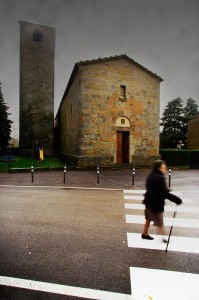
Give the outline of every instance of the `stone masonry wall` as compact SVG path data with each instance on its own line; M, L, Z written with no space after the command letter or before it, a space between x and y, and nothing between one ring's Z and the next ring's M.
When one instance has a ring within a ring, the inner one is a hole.
M190 150L194 150L199 149L199 117L196 117L188 123L188 149Z
M44 146L45 154L47 150L49 155L52 155L54 144L54 63L55 33L55 29L50 27L20 21L20 147L22 150L26 148L31 150L35 145ZM35 30L39 32L38 39L34 40L34 34Z
M128 118L130 122L130 132L130 162L143 161L150 157L154 158L158 156L159 152L159 132L160 82L158 79L136 65L125 59L118 59L108 61L95 63L86 65L80 65L81 79L81 107L82 113L80 129L80 151L79 155L87 157L95 157L106 156L113 157L116 163L116 131L121 129L116 127L116 119L123 116ZM126 100L120 99L120 85L126 86Z
M60 139L60 152L65 156L69 155L74 156L78 155L79 153L79 126L81 121L80 104L80 93L79 74L77 74L69 91L64 100L59 112L59 124L58 124Z

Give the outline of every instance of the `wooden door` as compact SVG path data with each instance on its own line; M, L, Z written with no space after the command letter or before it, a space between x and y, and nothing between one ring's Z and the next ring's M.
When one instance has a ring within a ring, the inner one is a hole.
M117 149L116 162L119 163L129 163L129 131L117 131Z
M125 163L129 163L129 131L126 131L122 132L122 162Z
M117 149L116 162L118 163L122 163L122 131L117 131Z

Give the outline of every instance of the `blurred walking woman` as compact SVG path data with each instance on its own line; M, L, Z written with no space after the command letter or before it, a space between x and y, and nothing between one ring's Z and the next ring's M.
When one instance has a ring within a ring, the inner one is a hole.
M146 192L143 203L145 204L145 220L144 229L142 235L141 234L142 239L153 240L154 238L149 235L148 232L151 220L153 221L155 226L157 226L157 233L165 236L165 231L163 221L163 216L165 201L167 199L179 205L183 201L178 197L170 193L165 181L165 177L164 175L167 171L167 167L165 162L161 160L158 160L154 162L151 173L148 176L146 180ZM163 242L167 241L164 237Z

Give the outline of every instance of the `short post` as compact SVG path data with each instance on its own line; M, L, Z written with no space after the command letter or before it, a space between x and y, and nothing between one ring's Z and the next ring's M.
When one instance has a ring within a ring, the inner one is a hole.
M64 185L66 181L66 163L64 166Z
M99 165L97 165L97 183L99 186Z
M169 166L169 188L171 185L171 166Z
M40 169L41 163L41 159L39 157L38 162L38 166Z
M133 165L132 176L132 186L134 186L135 176L135 165Z
M34 181L34 168L32 164L31 168L31 172L32 184Z

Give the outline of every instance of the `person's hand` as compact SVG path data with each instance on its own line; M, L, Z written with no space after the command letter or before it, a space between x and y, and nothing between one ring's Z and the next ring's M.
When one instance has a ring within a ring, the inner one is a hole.
M183 203L181 199L179 199L179 201L175 204L180 205Z

